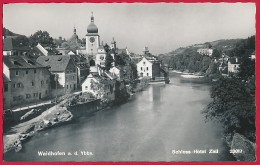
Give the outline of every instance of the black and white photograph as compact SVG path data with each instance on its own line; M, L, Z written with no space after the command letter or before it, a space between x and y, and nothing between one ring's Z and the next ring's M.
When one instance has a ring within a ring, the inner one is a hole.
M3 5L2 55L3 77L3 162L71 162L128 161L164 162L183 161L256 161L255 86L255 41L256 7L255 3L8 3Z

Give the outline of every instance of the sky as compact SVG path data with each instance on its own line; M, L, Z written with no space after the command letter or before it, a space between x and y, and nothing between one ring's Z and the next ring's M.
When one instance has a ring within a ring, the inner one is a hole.
M15 4L5 4L3 8L3 26L15 33L21 34L29 36L39 30L44 30L49 32L50 36L54 38L62 37L68 39L72 36L74 25L77 30L78 37L83 39L87 33L87 27L90 23L91 12L93 12L95 23L98 28L101 41L105 43L111 43L113 36L119 48L123 48L127 47L130 52L141 53L146 45L152 54L167 53L177 48L221 39L228 39L245 38L255 34L255 3L109 3L77 3L71 3L27 4L19 3Z

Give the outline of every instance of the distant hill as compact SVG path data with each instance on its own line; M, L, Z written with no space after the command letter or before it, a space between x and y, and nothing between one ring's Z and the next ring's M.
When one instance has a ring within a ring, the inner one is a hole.
M242 40L243 39L221 39L223 40L218 40L210 42L206 42L201 44L196 44L189 46L185 47L181 47L171 52L164 54L158 55L162 57L165 56L173 56L184 53L185 52L191 52L193 53L197 51L198 49L202 48L206 48L210 45L208 44L212 45L213 50L214 49L218 49L219 51L227 53L234 48L235 48L236 44Z
M24 35L17 34L13 32L8 29L7 30L4 26L3 31L3 36L6 37L11 37L24 36Z

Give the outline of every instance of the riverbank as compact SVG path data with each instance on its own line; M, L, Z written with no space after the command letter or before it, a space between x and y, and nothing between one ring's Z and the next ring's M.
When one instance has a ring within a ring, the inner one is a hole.
M205 76L200 73L194 73L184 72L176 70L174 70L170 71L176 73L181 74L181 77L186 78L205 78Z
M21 150L22 148L22 143L26 141L35 134L40 131L59 125L65 122L67 122L71 120L73 116L70 111L68 111L66 107L63 106L67 100L65 100L54 106L43 112L43 113L36 117L28 121L24 122L21 123L11 128L11 129L7 134L3 135L4 151L4 153L14 150L17 152Z

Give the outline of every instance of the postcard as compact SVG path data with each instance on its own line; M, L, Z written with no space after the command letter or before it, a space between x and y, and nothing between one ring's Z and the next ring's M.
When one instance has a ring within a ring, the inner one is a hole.
M193 164L215 163L234 164L238 163L258 164L257 138L256 123L259 123L259 116L256 112L258 95L257 86L259 68L256 64L259 38L257 26L259 18L259 2L255 1L242 3L238 2L221 3L215 2L198 2L186 3L174 2L104 3L74 3L65 1L60 3L35 3L15 2L2 4L2 44L3 91L2 105L3 109L2 142L2 163L32 164L43 163L50 164L77 163L99 163L110 164L115 163L138 164L161 163Z

